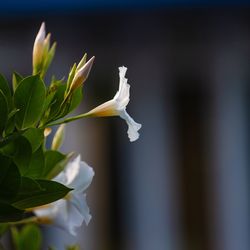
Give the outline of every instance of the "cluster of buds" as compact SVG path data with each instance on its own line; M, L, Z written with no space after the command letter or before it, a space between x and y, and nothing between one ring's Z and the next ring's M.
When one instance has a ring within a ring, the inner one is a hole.
M52 125L64 123L90 116L94 117L119 116L125 120L128 126L128 134L130 141L136 141L139 137L138 131L141 127L141 124L136 123L127 112L126 109L130 99L130 86L126 77L125 77L127 69L125 66L119 68L119 75L120 79L119 84L119 88L115 96L110 100L104 103L84 114L78 116L65 119L65 120L54 123ZM78 64L74 64L69 73L63 100L55 117L59 119L63 117L68 113L69 113L74 93L83 86L83 84L87 79L91 70L95 57L93 56L87 62L87 54L84 55ZM43 77L54 56L56 44L54 43L50 49L50 34L46 35L44 22L42 24L35 40L33 52L33 74L39 74Z

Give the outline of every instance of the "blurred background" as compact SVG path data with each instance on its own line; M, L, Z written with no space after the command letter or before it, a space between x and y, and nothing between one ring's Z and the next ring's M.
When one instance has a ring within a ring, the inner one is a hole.
M96 55L96 60L89 78L84 87L84 101L76 113L84 112L112 98L118 89L118 67L123 65L128 67L127 77L131 86L131 100L127 110L136 121L143 124L140 139L132 144L128 141L126 124L120 118L104 118L80 120L68 125L64 148L64 152L75 151L82 155L82 159L95 169L95 178L87 193L87 197L93 218L88 227L84 226L76 239L59 230L44 228L45 248L48 244L56 246L61 250L65 244L80 242L83 249L92 250L250 250L250 73L250 9L241 7L237 1L219 2L204 5L189 1L181 1L177 4L172 1L111 1L91 0L31 1L27 0L20 2L12 0L1 3L0 12L0 70L9 80L14 70L24 75L31 73L31 58L34 39L42 21L46 21L47 31L52 33L52 40L58 42L56 57L47 75L47 81L51 78L52 72L59 78L67 76L70 67L81 58L86 51L90 57Z

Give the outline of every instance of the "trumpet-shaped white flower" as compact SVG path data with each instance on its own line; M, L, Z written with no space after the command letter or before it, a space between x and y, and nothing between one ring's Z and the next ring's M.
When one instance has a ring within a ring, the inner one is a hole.
M119 89L112 100L106 102L98 106L87 113L84 115L89 116L103 117L108 116L119 116L126 121L126 122L128 126L128 131L127 131L130 141L134 141L138 139L139 135L138 131L141 127L141 124L135 122L131 116L127 113L126 108L126 107L129 102L130 98L130 86L127 81L128 81L126 77L125 76L127 69L126 67L122 66L123 67L119 67L119 74L120 80L119 85Z
M80 159L80 155L71 162L69 162L64 171L55 177L54 180L69 187L74 189L65 198L54 202L45 206L40 207L34 210L35 215L38 217L41 222L49 222L67 231L72 235L76 235L76 231L82 224L84 220L87 225L91 218L88 207L86 201L86 194L82 194L88 187L91 183L94 175L93 169Z

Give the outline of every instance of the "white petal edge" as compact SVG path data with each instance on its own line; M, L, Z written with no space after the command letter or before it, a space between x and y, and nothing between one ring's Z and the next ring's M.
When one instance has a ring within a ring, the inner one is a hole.
M139 132L138 134L139 129L143 126L140 124L135 122L131 116L127 113L126 109L125 109L120 112L120 117L125 120L128 126L128 130L127 133L129 138L131 142L136 141L139 137Z

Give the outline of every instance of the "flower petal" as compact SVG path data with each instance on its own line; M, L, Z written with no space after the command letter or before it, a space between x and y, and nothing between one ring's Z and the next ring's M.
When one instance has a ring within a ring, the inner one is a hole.
M65 175L67 180L65 184L70 187L74 189L73 193L74 192L84 192L88 187L91 183L94 175L94 172L92 168L86 163L82 161L81 160L80 155L78 155L73 161L68 163L67 167L65 169Z
M127 82L127 78L125 78L125 76L127 69L126 67L122 66L123 67L119 67L119 74L120 80L119 85L119 89L115 96L114 95L114 100L115 100L117 104L117 108L118 110L122 110L122 109L126 108L127 104L128 104L130 99L129 100L130 92L130 86Z
M126 111L126 109L125 109L120 112L120 117L125 120L128 126L128 132L127 130L128 136L131 142L135 141L139 138L139 134L138 131L141 127L142 125L138 123L136 123L133 119Z
M86 224L87 225L88 225L92 217L90 214L90 211L86 201L86 194L83 195L79 193L73 193L72 196L71 203L79 212L83 217Z

